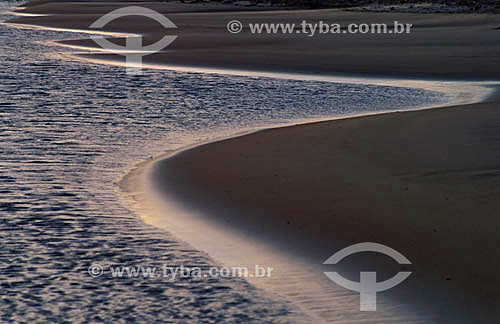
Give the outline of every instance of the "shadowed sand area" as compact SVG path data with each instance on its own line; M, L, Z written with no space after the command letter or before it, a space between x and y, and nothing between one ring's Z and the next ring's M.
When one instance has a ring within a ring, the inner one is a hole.
M414 273L402 291L395 292L392 297L414 302L420 310L445 323L489 323L498 313L498 288L500 222L498 215L500 204L500 114L498 102L485 103L413 112L394 113L266 130L253 134L197 147L159 162L154 176L169 194L207 212L220 224L243 228L256 237L273 242L287 251L301 256L319 265L339 248L364 241L378 242L393 247L412 260Z
M150 44L166 34L179 36L176 40L162 52L144 57L145 62L152 63L252 70L330 74L385 75L418 78L479 79L496 79L500 73L500 35L498 15L488 14L416 14L351 12L333 9L325 10L281 10L253 11L228 5L192 5L173 2L165 3L149 3L133 2L126 5L139 5L151 8L166 15L179 28L164 30L152 19L135 16L117 19L106 26L104 30L118 32L144 33L144 44ZM102 15L125 4L117 2L73 2L69 5L63 2L34 3L19 12L52 15L41 17L25 17L15 18L10 22L66 28L86 29ZM316 34L313 38L303 34L251 34L247 23L295 23L298 29L303 20L312 23L323 21L330 24L337 23L345 27L351 23L386 23L390 26L396 21L413 24L410 34ZM240 34L230 34L227 30L227 23L232 20L239 20L246 26ZM101 53L84 56L94 58L123 61L124 57ZM68 45L97 47L92 40L64 41Z

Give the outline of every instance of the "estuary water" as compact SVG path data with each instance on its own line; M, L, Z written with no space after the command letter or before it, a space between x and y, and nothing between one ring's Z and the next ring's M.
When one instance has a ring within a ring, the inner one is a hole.
M242 279L226 278L149 278L133 277L111 278L107 273L110 266L197 266L205 268L219 265L207 255L176 238L175 234L149 225L125 206L120 198L118 182L135 164L166 151L255 128L278 125L311 118L324 118L399 109L408 109L442 104L450 100L449 94L413 88L328 82L324 81L148 69L138 76L127 75L123 67L60 59L58 53L67 49L46 45L46 41L89 37L83 34L18 28L10 25L0 25L0 283L0 322L59 323L122 323L145 322L200 323L288 323L302 320L303 316L291 302L271 295ZM93 263L102 266L105 275L92 277L87 270ZM0 11L9 11L17 3L1 2ZM0 20L11 18L4 14Z

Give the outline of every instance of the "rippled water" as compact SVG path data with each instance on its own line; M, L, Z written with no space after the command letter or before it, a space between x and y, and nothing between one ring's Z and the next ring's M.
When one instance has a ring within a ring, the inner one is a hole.
M43 45L39 41L85 36L51 31L21 29L0 25L0 184L0 297L0 322L26 321L32 323L81 322L141 322L164 321L193 323L216 322L238 323L289 322L298 318L292 305L266 296L243 280L212 278L208 279L182 278L174 282L166 280L93 278L86 272L90 264L113 265L196 265L207 267L214 263L210 258L167 233L147 225L121 204L116 182L136 163L153 155L197 141L254 127L275 124L301 118L340 115L437 103L445 100L441 94L412 89L340 84L312 81L300 81L167 71L145 70L143 76L128 76L121 67L63 61L53 53L62 49ZM9 4L1 3L0 11L7 10Z

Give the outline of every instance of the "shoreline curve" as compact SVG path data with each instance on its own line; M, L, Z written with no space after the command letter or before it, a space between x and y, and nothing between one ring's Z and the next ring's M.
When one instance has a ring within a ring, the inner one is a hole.
M272 262L279 265L283 268L288 267L305 268L310 267L311 258L307 256L307 251L314 251L314 244L304 249L296 246L292 247L282 242L278 244L272 239L256 235L262 229L254 224L249 228L244 228L249 224L238 224L223 217L210 219L210 215L216 214L221 210L216 206L200 207L184 198L175 195L172 190L168 190L169 199L152 208L158 200L165 199L164 193L160 194L151 188L148 181L154 169L165 168L165 164L179 156L187 155L191 152L230 141L257 136L267 132L278 132L293 128L306 127L317 124L324 124L355 119L376 118L382 116L395 116L407 113L416 113L435 109L440 110L453 109L457 108L445 106L437 108L431 107L405 111L407 110L384 112L360 116L347 116L343 118L326 119L321 121L310 121L299 125L271 127L201 144L195 144L187 148L167 153L137 168L141 173L139 177L143 187L142 198L135 197L135 210L146 222L165 229L199 249L203 250L216 260L224 264L242 265L255 255L257 260ZM312 278L318 277L318 270L323 267L317 267L316 271L307 271L283 272L286 282L291 277L300 277L300 282L292 281L295 286L303 281L308 281L311 286L305 294L307 303L312 303L321 305L315 313L317 321L323 321L326 313L327 317L336 316L327 309L332 300L337 300L345 291L322 289L328 283L323 279L317 280L313 285ZM378 312L385 322L390 322L389 318L394 316L395 311L398 315L395 321L412 318L416 323L422 318L412 315L409 305L398 305L395 310L387 300L385 312ZM198 234L196 230L212 228L213 232L207 231L210 237L223 237L231 248L238 246L238 254L251 257L241 258L226 249L221 249L219 244L211 244L203 239L197 241L192 239ZM271 291L284 285L283 279L264 283L254 281L250 281L263 289L270 288ZM278 293L281 297L290 298L300 306L300 301L294 300L293 296L298 290L294 289L278 289ZM168 214L176 214L177 221L173 220L158 219L159 214L163 215ZM349 313L353 313L352 304L357 299L354 293L348 299L351 306L345 306ZM241 245L234 242L244 242L249 246L246 252L241 252ZM398 294L389 296L388 300L402 297ZM273 235L283 238L286 234L275 232ZM315 263L321 253L315 253ZM199 215L204 211L208 211L206 215ZM145 205L149 206L147 211L143 209ZM489 98L494 98L492 90ZM142 206L136 206L142 200ZM127 175L124 179L131 180ZM174 185L178 188L179 182ZM485 96L482 101L487 101ZM306 289L302 284L301 289Z

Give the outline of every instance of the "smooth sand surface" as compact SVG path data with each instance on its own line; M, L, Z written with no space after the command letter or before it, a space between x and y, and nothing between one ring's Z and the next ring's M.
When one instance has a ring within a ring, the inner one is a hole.
M320 264L340 248L359 242L371 241L385 244L401 252L412 261L414 273L405 285L405 291L392 297L414 301L420 311L428 313L443 323L490 323L499 312L500 232L500 104L496 102L412 112L394 113L266 130L258 133L201 146L160 162L155 176L171 196L195 205L199 210L207 211L221 223L249 230L262 239L269 240L311 260L312 264Z
M484 14L419 14L350 12L338 10L260 11L255 12L241 11L247 9L209 4L196 7L177 3L143 3L135 2L126 4L150 7L164 14L177 25L177 29L163 29L154 21L148 18L134 16L118 19L106 26L105 30L145 34L144 43L148 44L167 34L180 36L165 51L144 57L145 62L253 70L334 74L345 73L361 75L381 75L428 78L469 79L496 79L500 74L500 30L495 29L500 25L498 15ZM411 34L329 34L310 37L303 34L251 34L247 27L239 35L227 32L226 24L232 20L240 20L245 26L252 22L292 23L299 24L304 20L315 23L321 20L330 24L338 23L345 27L351 23L385 23L392 25L394 21L413 24ZM53 16L14 18L11 22L49 26L85 29L101 16L111 10L124 5L111 2L73 2L69 4L56 2L30 6L22 12L49 14ZM84 40L66 43L95 47L94 41ZM118 60L124 60L121 56L99 54L94 57ZM180 13L180 11L194 11L215 10L219 12Z

